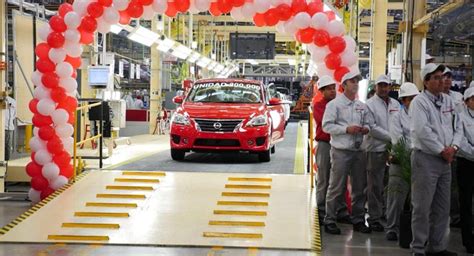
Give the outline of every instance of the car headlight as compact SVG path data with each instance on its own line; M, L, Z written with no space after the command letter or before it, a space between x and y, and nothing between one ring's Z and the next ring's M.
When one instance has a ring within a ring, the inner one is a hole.
M190 122L188 117L184 115L179 113L175 113L172 118L172 123L176 124L187 125L185 126L190 125Z
M249 127L263 126L268 124L268 117L265 115L259 115L254 117L245 125Z

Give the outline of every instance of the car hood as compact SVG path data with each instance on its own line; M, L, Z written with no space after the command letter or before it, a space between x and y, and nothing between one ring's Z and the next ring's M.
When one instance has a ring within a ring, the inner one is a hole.
M248 104L214 103L184 103L182 107L183 107L184 112L188 113L191 118L216 119L244 119L261 112L265 109L261 104Z

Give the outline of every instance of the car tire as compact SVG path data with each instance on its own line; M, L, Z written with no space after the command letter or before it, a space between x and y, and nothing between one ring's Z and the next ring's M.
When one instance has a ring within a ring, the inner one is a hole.
M171 155L172 159L176 161L180 161L184 160L185 156L185 151L176 149L171 149Z
M258 154L258 157L260 162L270 162L271 156L271 151L270 149L263 152L259 152Z
M270 150L271 154L274 154L276 151L276 146L274 146L276 145L272 146Z

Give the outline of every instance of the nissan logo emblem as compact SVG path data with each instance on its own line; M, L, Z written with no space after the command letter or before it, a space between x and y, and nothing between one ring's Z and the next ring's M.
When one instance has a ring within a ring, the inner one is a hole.
M213 127L217 130L221 129L222 125L220 122L217 122L213 124Z

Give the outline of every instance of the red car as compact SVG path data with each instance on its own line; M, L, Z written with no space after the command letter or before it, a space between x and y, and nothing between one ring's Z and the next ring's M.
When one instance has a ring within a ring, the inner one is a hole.
M258 81L238 79L209 79L196 81L186 96L178 96L174 98L174 102L181 105L177 108L171 120L170 135L171 155L174 160L183 160L186 152L205 152L242 151L257 154L260 162L268 162L275 150L275 144L284 138L285 119L284 110L279 99L270 97L264 85Z

